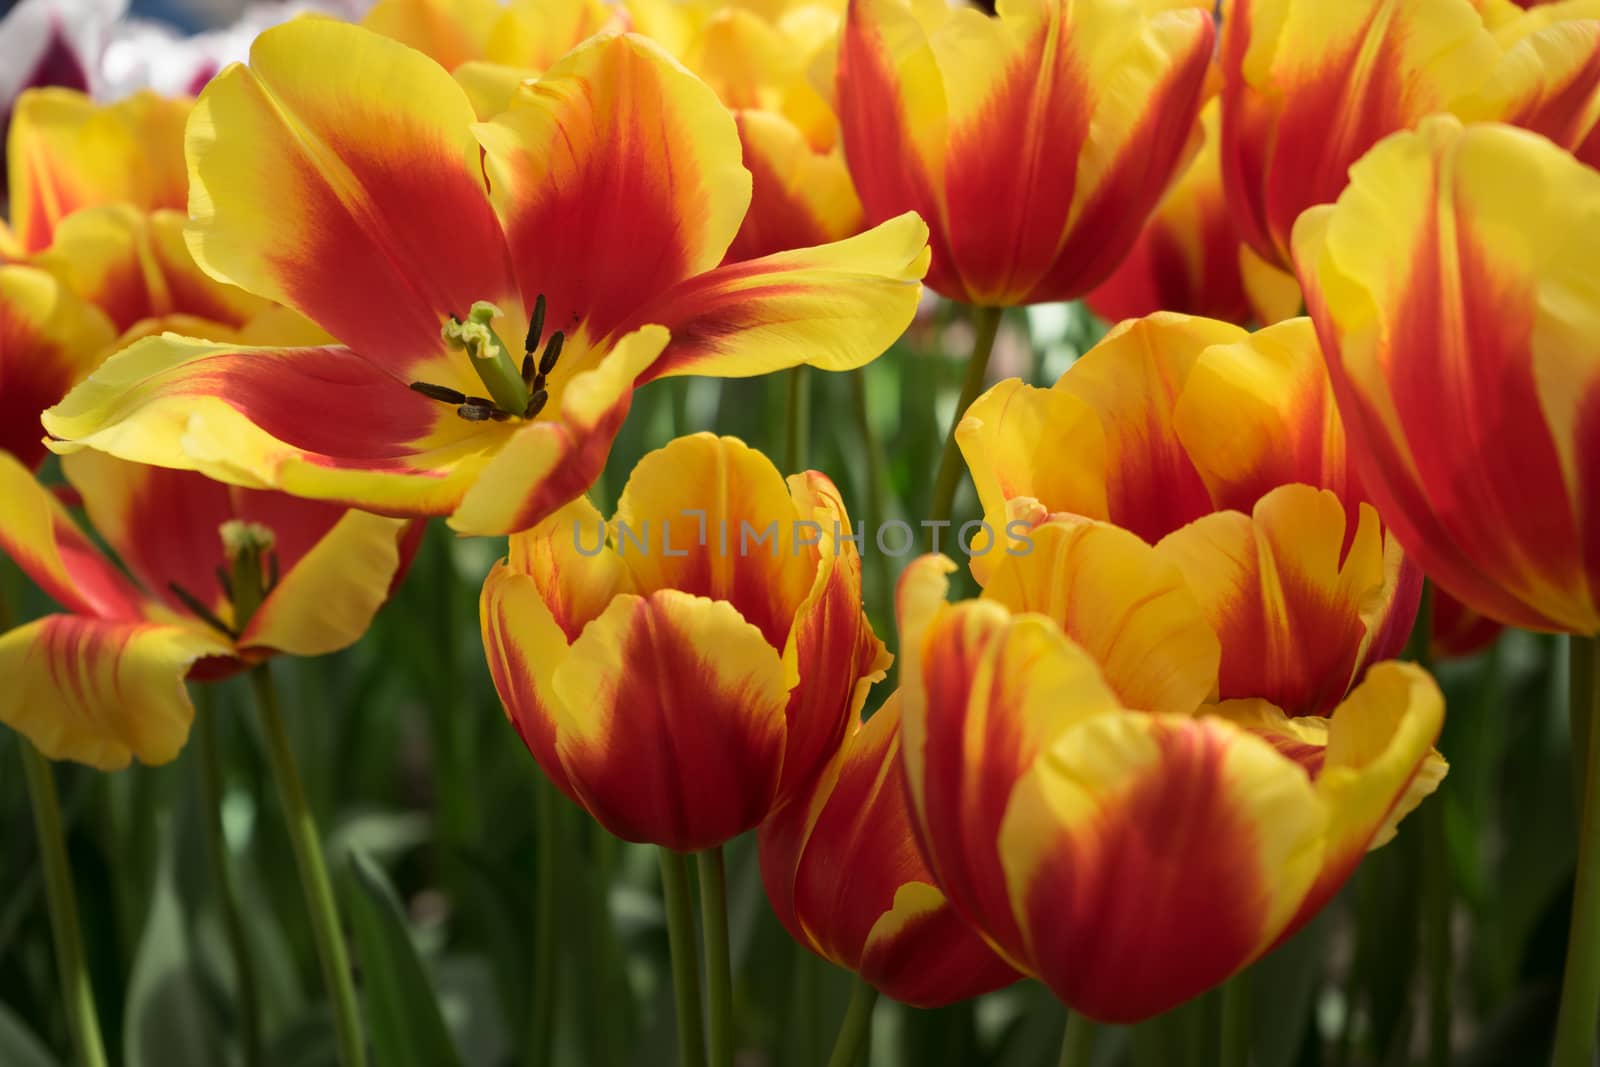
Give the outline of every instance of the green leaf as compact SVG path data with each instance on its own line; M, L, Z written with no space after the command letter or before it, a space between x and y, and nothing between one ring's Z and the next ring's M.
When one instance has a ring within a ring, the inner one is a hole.
M162 850L152 899L133 965L124 1018L124 1049L127 1067L211 1067L223 1061L201 973L196 962L174 882L172 845L169 837Z
M360 850L350 851L349 913L360 960L366 1017L375 1052L374 1061L389 1067L460 1067L461 1059L441 1014L436 993L413 942L397 896L382 870Z
M17 1017L7 1005L0 1004L0 1062L9 1067L59 1067L58 1062L22 1020Z
M1331 912L1326 910L1286 942L1252 966L1249 975L1250 1016L1254 1067L1292 1067L1304 1045L1315 995L1323 979L1328 947Z

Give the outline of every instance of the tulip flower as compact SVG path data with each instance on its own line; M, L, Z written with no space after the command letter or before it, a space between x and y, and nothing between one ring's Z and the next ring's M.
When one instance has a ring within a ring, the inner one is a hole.
M600 36L570 53L491 122L475 125L467 96L442 68L423 55L354 25L300 19L258 37L249 67L231 67L202 93L189 128L191 250L206 273L299 311L342 343L333 346L247 347L166 336L147 339L112 358L44 418L64 452L88 446L137 462L201 471L221 480L400 515L448 514L460 532L497 533L529 528L584 490L597 476L638 384L670 374L750 375L805 362L829 369L852 369L879 354L912 318L927 260L926 227L909 214L850 240L717 268L749 201L734 122L711 91L639 36Z
M1510 625L1591 634L1600 631L1600 562L1594 550L1600 482L1596 337L1600 335L1600 290L1596 289L1592 253L1600 234L1600 175L1539 136L1498 125L1468 126L1444 115L1384 141L1359 163L1338 203L1310 211L1295 229L1296 261L1363 483L1409 552L1439 585L1478 612Z
M836 89L846 157L870 222L916 209L933 229L929 287L954 300L990 307L1063 300L1083 295L1105 279L1127 253L1187 158L1213 45L1210 2L1019 0L1002 4L994 19L972 9L908 0L851 0L840 45Z
M7 137L7 161L10 197L10 227L22 253L34 253L49 245L59 221L77 210L100 204L126 203L148 210L185 206L187 181L183 158L183 132L191 101L164 98L145 90L109 106L98 104L82 92L52 88L30 90L19 96Z
M214 677L278 654L315 656L346 647L364 632L401 569L404 522L272 493L232 489L196 474L136 466L92 452L64 458L62 469L80 496L95 531L115 553L126 573L90 540L59 501L10 456L0 454L0 548L64 610L0 634L0 720L27 736L47 756L115 770L134 758L151 765L174 759L186 739L193 712L183 682L186 676Z
M509 717L546 776L614 835L685 852L715 847L755 825L802 790L833 754L889 658L860 609L860 557L839 535L852 529L841 500L828 478L812 471L784 480L766 458L736 440L697 433L649 454L635 467L609 526L585 499L576 500L531 530L512 536L509 558L497 564L484 584L480 612L491 675Z
M1014 967L1041 980L1075 1012L1105 1022L1134 1022L1162 1012L1228 979L1316 914L1370 849L1392 837L1399 820L1436 787L1445 767L1431 747L1442 725L1443 700L1428 674L1411 664L1383 663L1326 716L1289 717L1265 700L1204 704L1217 667L1217 645L1181 574L1153 548L1107 524L1072 518L1038 526L1032 552L1003 559L982 599L946 604L948 560L925 556L907 568L899 588L903 757L914 826L936 883L953 905Z
M790 935L822 957L856 973L874 988L901 1002L920 1007L935 1007L962 1001L1007 985L1018 978L956 914L935 885L915 842L906 801L898 696L891 696L881 709L849 735L809 788L765 821L759 831L760 866L769 901Z
M1213 98L1201 112L1199 124L1203 140L1201 149L1174 184L1128 254L1111 276L1084 298L1091 311L1111 322L1140 317L1164 310L1209 317L1243 325L1252 319L1268 325L1299 313L1301 298L1295 278L1260 260L1241 240L1228 208L1221 181L1219 145L1220 102Z
M1290 270L1289 238L1294 221L1305 208L1334 199L1345 184L1347 169L1371 146L1389 133L1412 126L1423 116L1449 108L1475 90L1499 57L1499 48L1472 0L1384 0L1380 3L1331 5L1319 0L1225 0L1220 54L1224 72L1222 142L1224 183L1235 218L1246 241L1266 260Z
M117 335L114 326L98 308L80 298L47 271L23 265L0 265L0 451L15 457L27 468L36 468L47 454L39 421L41 412L56 402L97 364Z
M1457 111L1466 120L1500 120L1545 135L1590 166L1600 168L1600 3L1595 0L1563 0L1543 5L1503 24L1495 33L1507 49L1478 92Z
M1160 314L1120 324L1047 390L1006 380L978 399L956 432L992 531L971 536L974 574L985 585L1002 546L1012 523L1028 524L1055 513L1111 521L1144 539L1181 569L1222 642L1221 698L1264 698L1293 714L1329 712L1370 664L1397 654L1416 614L1421 581L1350 469L1345 440L1311 322L1297 317L1252 334L1215 320Z

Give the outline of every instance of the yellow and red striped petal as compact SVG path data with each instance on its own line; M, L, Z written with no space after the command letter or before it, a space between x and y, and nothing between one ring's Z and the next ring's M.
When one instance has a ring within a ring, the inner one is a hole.
M1001 5L997 19L892 0L855 0L850 7L841 47L837 90L846 151L870 220L917 209L937 231L930 285L945 295L975 304L1002 305L1069 299L1103 281L1127 251L1187 153L1191 126L1199 108L1214 28L1201 4L1063 4L1053 0L1025 0Z
M480 598L480 627L491 677L507 716L543 773L575 803L583 803L556 750L562 705L553 685L554 671L567 657L570 639L547 606L533 576L499 560L486 578Z
M1084 298L1090 309L1112 323L1166 310L1244 324L1253 316L1239 261L1239 235L1231 219L1220 179L1220 103L1214 98L1202 109L1199 124L1203 141L1199 151L1175 181L1122 262L1108 278Z
M1600 446L1600 369L1591 339L1600 334L1600 290L1591 253L1600 236L1600 174L1538 136L1496 124L1467 127L1443 115L1385 141L1352 169L1350 187L1335 206L1311 210L1296 228L1296 259L1363 484L1412 557L1443 587L1479 612L1509 624L1590 633L1600 629Z
M1470 656L1489 647L1499 638L1504 628L1502 624L1473 610L1442 589L1435 587L1432 592L1431 618L1432 622L1431 654L1435 660Z
M1110 524L1060 517L1032 528L1027 552L999 559L986 580L983 597L1002 604L1013 613L1036 612L1055 620L1063 632L1101 665L1106 680L1126 708L1190 714L1216 692L1221 647L1182 572L1136 536Z
M465 355L449 353L439 334L448 314L464 315L473 301L488 300L510 310L517 306L509 253L484 185L470 102L447 73L427 57L373 32L331 20L301 18L263 32L252 45L250 65L225 69L202 93L189 124L187 140L191 180L189 242L195 259L209 275L297 309L372 362L400 377L458 384L440 366L471 379Z
M913 562L902 575L897 594L900 647L904 758L914 825L935 880L963 916L974 923L1014 965L1026 955L1022 932L1012 911L997 844L1016 778L1072 724L1122 710L1093 657L1066 638L1054 622L1036 614L1014 616L994 600L945 604L951 562L932 555Z
M293 563L285 563L280 583L269 592L237 640L242 651L267 650L299 656L315 656L337 651L354 643L366 632L379 608L384 604L402 568L401 541L409 525L403 520L386 518L352 509L344 513L329 531Z
M914 317L922 292L920 282L928 267L927 226L909 213L845 240L726 265L685 281L634 313L637 321L665 324L673 335L667 349L647 373L647 380L680 373L743 378L804 364L832 371L854 369L877 357L901 335Z
M8 453L32 469L46 457L40 414L60 399L99 362L115 338L115 330L100 310L82 300L45 271L23 265L0 265L0 453Z
M626 29L626 15L603 0L508 0L485 46L484 58L491 62L544 71L581 42L599 32Z
M549 327L572 331L581 322L589 337L604 338L647 321L633 312L680 282L712 268L722 259L750 203L750 175L740 163L740 146L734 122L712 91L645 38L627 35L599 37L572 51L535 83L519 90L507 111L475 127L496 209L505 223L526 308L541 294L546 298Z
M0 548L38 587L71 613L119 620L137 620L146 617L150 601L78 528L62 503L13 457L0 451L0 496L7 504L0 512Z
M781 114L747 109L734 113L743 149L743 162L753 175L751 204L724 260L734 262L841 240L858 232L865 226L864 212L842 156L837 152L815 150L798 128Z
M589 622L598 617L618 593L637 592L623 558L607 548L607 523L589 500L580 496L531 529L510 536L508 564L512 572L531 577L546 608L564 636L564 644L575 640Z
M1271 325L1286 319L1304 314L1304 299L1295 275L1264 259L1247 244L1241 244L1238 249L1240 274L1256 321L1264 325Z
M1247 242L1267 260L1287 269L1291 264L1290 231L1303 209L1334 200L1346 183L1347 169L1379 140L1467 97L1494 65L1500 50L1470 0L1389 0L1366 4L1331 4L1318 0L1228 0L1223 11L1223 173L1233 212Z
M513 432L510 424L466 422L450 407L425 398L348 349L332 347L283 349L230 346L168 336L146 339L116 354L44 417L62 452L91 447L129 461L203 472L209 477L250 488L270 488L395 515L445 514L457 505L491 456Z
M1592 167L1600 167L1600 6L1588 0L1547 5L1506 26L1502 33L1516 39L1480 93L1462 113L1467 118L1498 119L1544 135L1571 152L1576 158Z
M1102 469L1084 472L1103 481L1106 513L1087 517L1104 518L1152 542L1213 509L1211 497L1178 432L1174 417L1178 400L1202 352L1214 345L1240 342L1248 336L1242 328L1215 320L1162 313L1121 323L1070 368L1053 387L1077 397L1097 413L1105 441ZM1081 460L1070 454L1051 456L1050 463L1086 464L1100 457L1088 456ZM1075 510L1047 498L1040 499L1052 511Z
M1261 697L1293 714L1328 713L1358 678L1372 643L1399 594L1399 576L1386 567L1384 537L1375 510L1362 504L1359 517L1349 514L1333 493L1305 485L1288 485L1266 494L1249 515L1236 511L1216 512L1172 533L1158 544L1156 551L1180 569L1222 643L1219 692L1223 699Z
M583 368L559 383L552 379L552 398L541 420L515 428L493 459L485 465L449 519L451 527L462 534L506 534L533 527L568 502L584 493L602 472L612 443L629 411L634 386L668 343L667 331L649 325L624 336L612 347L578 357L587 343L582 340L568 348L580 350L561 357Z
M1262 329L1231 343L1212 346L1201 354L1186 378L1172 412L1173 427L1217 508L1248 512L1272 488L1297 482L1333 490L1351 509L1363 499L1349 466L1346 443L1312 322L1300 316Z
M789 681L778 653L732 606L667 588L645 596L621 595L582 633L551 677L559 701L556 741L558 755L587 811L614 835L687 852L717 846L760 823L776 797L784 756Z
M1218 719L1167 715L1105 715L1082 722L1061 735L1016 784L997 843L1030 968L1073 1010L1105 1022L1133 1022L1158 1014L1224 981L1263 951L1294 915L1321 865L1326 816L1308 777L1263 740Z
M11 226L23 252L36 252L50 245L55 227L63 218L84 207L121 202L146 210L184 207L187 191L182 132L192 103L186 99L164 99L145 89L109 106L98 104L83 93L65 88L31 89L18 96L7 137L7 160Z
M1326 718L1286 718L1280 710L1258 700L1219 705L1217 713L1263 738L1305 770L1328 814L1325 846L1317 878L1293 918L1279 936L1286 937L1316 914L1347 880L1366 851L1390 841L1400 820L1437 788L1448 768L1433 746L1443 725L1444 703L1439 688L1427 672L1412 664L1390 661L1375 665L1361 684Z
M175 758L186 739L193 712L183 681L192 663L203 657L229 653L226 640L201 628L146 622L52 615L0 635L0 674L7 682L0 690L0 721L25 735L46 757L81 762L103 770L121 769L134 757L146 764L161 764Z
M215 281L197 267L186 246L184 236L185 216L175 211L143 212L123 203L83 209L60 221L52 246L34 260L106 313L127 343L126 332L147 319L167 319L181 315L236 330L272 306L264 299Z
M763 822L759 836L761 870L769 901L790 934L823 957L860 974L865 981L896 1000L919 1007L934 1007L980 995L1017 979L1017 973L1002 962L958 916L935 885L919 851L910 823L900 751L899 700L894 695L847 739L805 793Z

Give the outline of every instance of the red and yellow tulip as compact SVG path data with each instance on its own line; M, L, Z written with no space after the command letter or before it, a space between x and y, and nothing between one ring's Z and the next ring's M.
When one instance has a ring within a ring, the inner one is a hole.
M47 248L60 221L77 210L96 205L124 203L146 210L184 207L187 183L183 152L183 130L192 103L187 99L168 99L144 90L111 105L100 105L79 91L51 88L25 91L19 98L6 137L11 233L20 255Z
M98 308L81 298L49 273L35 267L13 264L0 266L0 451L16 457L25 467L34 468L46 457L40 413L60 400L72 386L97 365L116 337L115 327Z
M1600 274L1594 270L1594 249L1600 240L1600 173L1537 135L1495 124L1465 126L1447 115L1382 141L1351 170L1351 183L1336 204L1310 210L1294 228L1295 258L1363 484L1412 557L1444 588L1476 611L1507 624L1588 634L1600 631L1600 353Z
M301 312L341 344L260 349L172 337L150 338L115 356L44 418L64 452L88 446L137 462L201 471L221 480L400 515L448 514L459 531L496 534L530 527L584 490L597 475L638 384L670 374L751 375L802 363L833 370L857 367L887 348L913 315L927 261L926 226L909 214L849 240L717 268L746 211L750 186L733 120L712 92L642 37L601 35L567 55L491 122L475 123L470 101L444 70L422 54L356 26L304 19L262 33L248 65L230 68L205 88L189 125L191 252L209 275Z
M1073 518L1037 526L1033 551L1001 560L982 599L946 604L948 560L927 556L908 567L899 587L903 753L913 821L935 882L957 910L1016 968L1045 982L1070 1008L1100 1021L1131 1022L1155 1015L1216 985L1257 958L1315 914L1347 878L1366 850L1392 837L1396 823L1436 786L1446 768L1431 747L1442 723L1443 700L1428 674L1410 664L1381 663L1327 715L1291 717L1264 700L1205 703L1216 683L1218 643L1183 575L1155 549L1115 526Z
M839 52L836 91L847 161L870 222L915 209L933 231L929 287L947 297L978 305L1003 306L1069 299L1090 291L1117 267L1186 160L1213 46L1211 4L1202 0L1004 0L996 18L933 0L851 0Z
M1502 24L1495 33L1506 50L1481 90L1457 112L1467 120L1500 120L1544 135L1590 166L1600 168L1600 0L1563 0L1542 5Z
M1301 298L1295 278L1263 261L1240 239L1222 188L1219 144L1220 102L1214 98L1202 110L1199 125L1203 141L1201 147L1148 222L1128 254L1110 277L1084 298L1094 313L1112 323L1165 310L1208 317L1243 325L1253 319L1267 325L1299 313Z
M956 433L992 530L1061 513L1108 521L1141 537L1181 570L1221 641L1220 698L1265 698L1294 714L1328 712L1360 678L1367 665L1398 653L1415 614L1421 583L1350 469L1344 437L1312 325L1300 317L1251 334L1229 323L1162 313L1120 324L1047 390L1010 380L996 386L974 403ZM973 557L973 573L986 585L1000 546Z
M544 773L609 831L625 839L690 851L714 847L759 824L770 812L802 791L838 747L872 683L883 677L890 658L860 608L860 559L847 541L850 521L831 481L814 471L785 480L765 457L736 440L698 433L649 454L635 467L609 525L585 499L577 499L529 531L512 536L509 559L496 565L484 584L480 612L490 671L508 715Z
M896 1000L918 1007L936 1007L968 999L1007 985L1019 977L960 919L933 882L911 828L902 762L899 698L892 695L880 710L850 734L811 785L763 823L759 833L760 866L769 901L788 932L818 955L858 974L870 985Z
M362 26L423 52L448 71L457 72L464 84L492 78L497 68L507 72L508 92L524 75L542 72L573 47L600 30L620 28L623 21L604 0L511 0L505 4L492 0L378 0L361 20Z
M59 500L9 455L0 455L0 548L65 610L0 634L0 720L24 734L47 756L115 770L134 758L151 765L174 759L186 739L193 712L183 681L196 669L209 678L278 653L311 656L342 649L363 634L416 543L404 537L408 523L278 494L234 489L196 474L136 466L90 451L63 459L65 476L81 497L94 531L115 552L122 569L89 539ZM235 603L252 581L258 586L259 602Z

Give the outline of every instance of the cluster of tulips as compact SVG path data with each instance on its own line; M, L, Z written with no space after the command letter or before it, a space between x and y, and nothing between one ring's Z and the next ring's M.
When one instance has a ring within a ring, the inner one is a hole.
M106 1063L88 999L50 763L69 760L106 771L174 760L196 722L190 687L250 672L346 1067L370 1062L350 958L268 660L322 655L357 643L404 577L430 516L464 537L510 537L481 588L482 649L506 716L544 776L610 835L659 847L682 1067L734 1063L723 846L754 831L767 900L795 941L860 978L830 1062L857 1063L878 993L919 1008L953 1004L1032 977L1071 1011L1061 1063L1090 1064L1097 1023L1137 1023L1223 985L1308 923L1444 778L1444 701L1426 663L1511 627L1571 634L1572 717L1586 807L1553 1063L1592 1063L1600 999L1600 498L1600 3L1415 0L1000 0L997 13L933 0L381 0L356 21L307 14L259 33L245 61L197 78L194 97L30 87L14 100L7 137L8 225L0 229L0 548L60 609L0 635L0 720L22 736L77 1057ZM781 469L741 440L691 432L637 463L609 520L588 498L640 387L663 377L856 371L897 342L926 302L924 289L969 308L974 346L923 524L944 551L904 556L888 635L863 610L864 559L902 537L866 528L826 472ZM1048 388L987 376L1003 308L1081 299L1115 326ZM950 526L969 477L981 519ZM1246 1063L1232 1026L1215 1062Z

